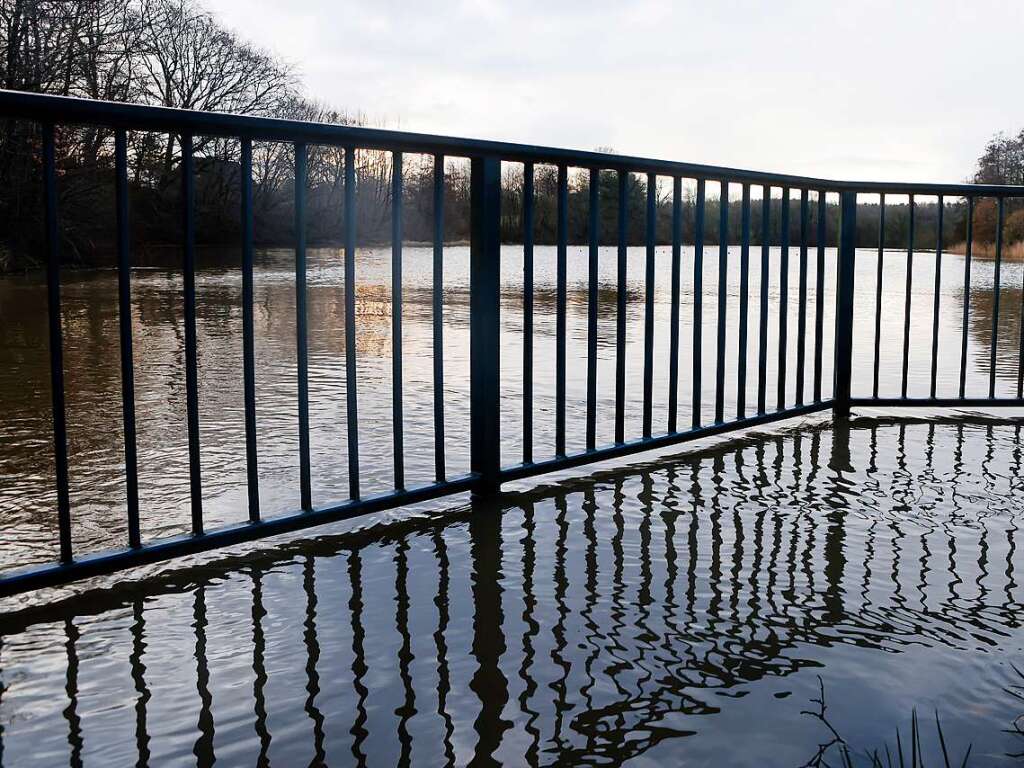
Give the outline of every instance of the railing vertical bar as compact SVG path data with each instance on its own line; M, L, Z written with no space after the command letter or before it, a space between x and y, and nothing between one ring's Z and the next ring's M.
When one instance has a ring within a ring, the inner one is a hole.
M815 313L814 387L814 402L821 402L822 396L823 346L825 291L825 253L827 234L827 197L824 191L820 190L817 195L816 262Z
M790 190L785 186L782 191L780 218L780 278L779 301L779 347L778 354L777 407L779 411L785 408L788 353L788 298L789 264L789 227L790 203L789 198Z
M500 271L501 161L494 157L473 157L471 161L471 180L470 313L470 409L471 431L470 439L471 471L474 475L473 500L494 498L500 491Z
M806 313L808 270L808 238L809 216L809 190L805 188L800 190L800 235L799 258L798 303L797 360L796 405L800 406L804 404L806 343L806 330L807 320Z
M729 211L729 182L723 179L720 183L719 208L719 233L717 319L715 401L715 423L722 423L724 419L724 408L726 361L725 357L728 284Z
M588 250L588 309L587 342L587 401L586 424L586 451L594 450L596 446L597 377L598 287L599 253L599 203L600 169L592 168L589 173Z
M1024 398L1024 290L1022 290L1021 300L1019 314L1019 325L1018 364L1017 384L1016 395L1018 400Z
M669 373L668 420L667 430L669 434L674 434L677 430L678 391L679 346L680 298L682 216L682 179L674 176L673 183L671 289Z
M250 138L241 138L240 195L241 201L242 258L243 381L245 418L248 509L250 522L258 522L260 518L260 506L255 402L254 283L254 234L252 156L252 143Z
M55 145L55 129L51 123L43 126L43 145L45 232L47 252L47 294L53 438L58 509L58 526L60 561L66 564L73 560L71 528L64 379L61 302L60 297L60 252L56 176Z
M989 399L995 399L996 368L1000 311L1003 230L1005 207L1005 198L999 197L997 205L997 219L995 249L995 262L994 269L992 330L990 348L989 387Z
M968 330L970 314L971 268L972 259L974 202L974 197L967 197L966 237L964 271L963 306L961 337L961 350L959 388L959 396L962 400L965 396L966 382L966 370L968 346Z
M186 409L190 479L190 493L192 533L197 536L203 534L203 523L200 446L198 395L196 312L195 271L194 154L192 136L185 134L181 136L182 150L181 166L182 180L183 256L184 322L185 350Z
M394 486L397 491L405 489L404 462L403 373L402 342L402 268L403 154L395 150L392 155L391 222L392 279L391 283L392 315L391 339L392 343L392 409Z
M555 455L561 457L565 455L566 397L566 334L567 252L568 218L568 173L566 165L559 165L557 170L556 281L556 415Z
M307 145L298 141L294 146L295 158L294 190L295 200L295 282L296 316L297 378L301 508L305 511L312 510L308 390L308 335L306 241L307 154Z
M834 401L833 412L836 419L849 417L851 396L855 277L856 237L857 227L856 223L858 198L857 193L852 191L843 191L840 198L840 220L839 247L837 257L837 283L833 395Z
M346 398L347 443L349 484L349 495L352 500L358 500L360 495L358 428L355 296L356 222L356 194L355 147L345 147L344 192L345 250L344 273Z
M881 324L882 301L884 269L885 229L885 221L886 205L885 196L883 192L880 196L879 233L876 269L875 325L873 371L873 397L877 399L879 395Z
M934 400L937 390L937 374L939 339L939 320L943 246L943 230L944 198L940 194L937 201L938 205L935 276L933 304L933 314L930 385L930 395Z
M911 316L912 284L914 247L915 209L915 202L914 195L909 195L909 231L908 240L905 296L904 321L901 396L907 398L908 388L909 354Z
M119 128L115 133L115 185L118 263L119 324L122 402L129 547L136 548L141 547L139 512L136 430L132 334L130 232L127 163L127 132Z
M624 443L625 370L626 313L627 239L628 213L627 206L628 172L618 170L618 240L617 263L617 303L616 326L616 384L615 407L615 443Z
M705 227L705 206L706 180L702 178L697 180L695 207L693 300L692 384L692 425L694 429L700 427L702 419L701 411L702 361L702 335L703 313L702 307L703 291L703 258Z
M657 179L656 174L650 172L647 176L646 205L646 235L645 290L643 408L643 438L650 438L652 433L653 367L654 360L653 349L654 324L656 220L656 207Z
M435 480L440 483L444 481L446 474L445 445L443 324L444 232L444 203L445 159L442 154L434 155L433 174L433 252L432 275L432 319L433 341L432 347L435 473Z
M770 245L771 191L770 186L764 185L762 189L762 216L759 311L758 389L757 400L757 414L764 415L766 411L767 362L768 334L768 312L770 279L769 270Z
M528 464L533 463L533 352L534 330L534 164L527 161L524 166L523 232L524 254L524 297L523 358L523 463Z
M747 368L749 307L749 260L751 220L750 184L745 182L742 186L741 219L741 232L739 310L738 346L737 359L737 419L745 419L746 411Z

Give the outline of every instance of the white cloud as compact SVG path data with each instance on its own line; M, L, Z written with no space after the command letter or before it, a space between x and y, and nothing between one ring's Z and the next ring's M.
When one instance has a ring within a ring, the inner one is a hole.
M1024 127L1024 102L1019 98L1020 42L1024 3L999 0L899 2L784 2L664 2L445 0L430 2L323 0L206 0L206 6L239 32L296 64L312 97L414 130L589 149L602 144L632 154L830 177L954 182L967 176L986 139L996 131Z

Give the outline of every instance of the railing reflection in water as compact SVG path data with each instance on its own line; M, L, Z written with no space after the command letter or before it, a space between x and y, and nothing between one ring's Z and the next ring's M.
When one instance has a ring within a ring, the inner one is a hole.
M1019 639L1019 597L1015 571L1016 532L1022 504L1020 426L1010 422L857 422L815 425L741 440L632 473L610 473L525 495L499 513L410 520L165 575L154 581L6 617L0 651L0 760L9 765L93 762L161 764L169 760L258 764L368 764L615 763L668 749L694 755L742 748L713 725L769 691L794 694L790 713L782 703L758 716L788 734L796 748L814 741L813 726L797 717L804 677L842 675L898 655L908 668L935 655L970 678L973 663L989 665ZM945 723L950 739L985 739L985 716L966 712Z

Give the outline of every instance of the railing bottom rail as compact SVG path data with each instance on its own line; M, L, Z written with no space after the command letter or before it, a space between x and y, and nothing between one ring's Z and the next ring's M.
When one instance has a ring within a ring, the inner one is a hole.
M832 409L833 403L831 399L802 406L715 424L675 433L634 440L539 462L517 465L502 469L501 478L503 482L527 478L556 471L623 457L639 453L678 445L700 439L807 415Z
M188 534L169 538L136 548L126 548L83 556L65 564L33 565L0 577L0 598L42 588L62 585L73 581L111 574L122 570L287 533L325 524L342 521L411 504L420 503L472 490L476 479L471 474L450 481L356 500L324 508L288 514L255 522L246 522L215 529L198 535Z

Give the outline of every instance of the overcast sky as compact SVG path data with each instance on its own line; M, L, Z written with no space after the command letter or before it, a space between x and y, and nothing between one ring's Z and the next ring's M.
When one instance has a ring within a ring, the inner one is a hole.
M829 0L768 2L557 0L395 2L391 0L204 0L206 6L236 31L296 65L310 96L401 129L587 149L610 146L618 152L669 159L836 178L923 181L964 181L990 134L1024 128L1024 0Z

